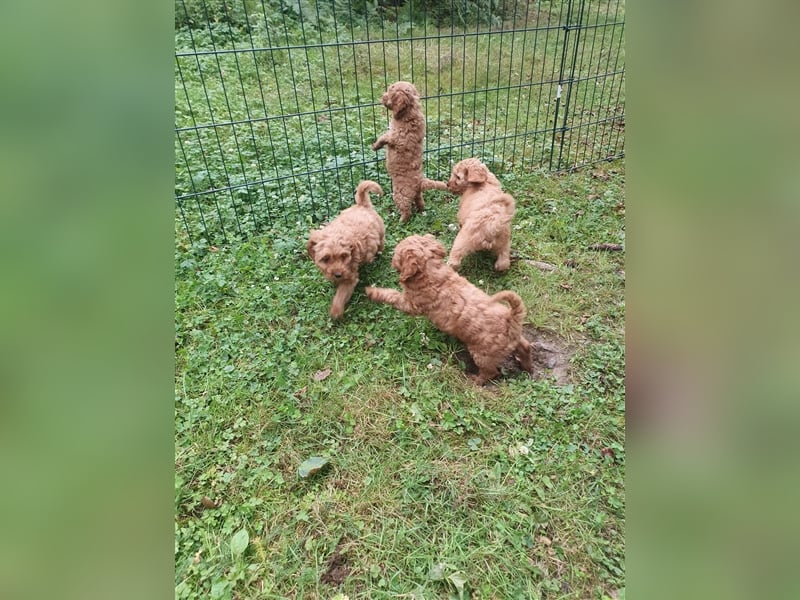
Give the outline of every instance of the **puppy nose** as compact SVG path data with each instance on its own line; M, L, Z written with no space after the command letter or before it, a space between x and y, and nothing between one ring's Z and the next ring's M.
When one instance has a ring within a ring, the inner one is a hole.
M341 272L334 272L334 277L339 278L343 275L342 274Z

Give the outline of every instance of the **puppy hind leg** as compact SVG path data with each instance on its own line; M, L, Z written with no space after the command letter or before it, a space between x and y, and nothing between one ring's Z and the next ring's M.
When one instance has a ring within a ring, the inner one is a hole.
M493 268L499 272L504 272L508 270L510 266L510 238L503 236L496 244L494 250L496 254L497 258Z
M417 210L421 212L425 209L425 205L421 188L417 193L413 200L414 200L414 205Z
M401 223L405 223L410 219L411 215L412 198L402 191L398 190L394 192L393 197L395 204L401 216Z

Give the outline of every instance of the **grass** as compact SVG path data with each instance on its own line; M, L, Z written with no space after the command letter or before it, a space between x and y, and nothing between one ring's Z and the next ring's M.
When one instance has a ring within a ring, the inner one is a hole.
M507 275L492 273L490 256L476 255L465 261L462 273L489 293L513 288L529 307L528 322L559 335L575 348L568 385L513 374L481 390L466 379L457 341L435 330L429 322L368 301L362 290L366 283L397 287L397 275L389 266L393 246L409 233L432 232L450 247L457 204L445 194L428 193L427 211L401 226L387 196L375 202L387 225L387 251L362 271L362 281L339 324L326 315L333 292L304 252L311 219L273 229L232 246L191 243L179 234L176 252L176 435L175 526L176 598L363 598L624 598L624 253L589 251L588 245L604 242L624 244L624 163L620 160L571 174L505 173L500 179L518 201L511 247L517 257ZM306 479L298 478L298 465L313 455L330 459L328 466ZM552 263L554 271L541 271L531 261Z

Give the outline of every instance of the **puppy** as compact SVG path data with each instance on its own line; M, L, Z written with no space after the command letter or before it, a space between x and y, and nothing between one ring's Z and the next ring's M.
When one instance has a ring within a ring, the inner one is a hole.
M312 230L307 245L307 252L326 279L334 283L336 290L330 309L330 316L335 319L340 318L359 280L358 273L360 265L372 262L377 254L383 250L385 241L385 227L382 219L374 209L369 198L369 192L382 194L382 189L376 182L367 180L359 183L355 194L356 204L344 210L330 223L322 229Z
M392 265L398 271L402 292L392 289L367 287L365 292L372 301L385 303L411 315L424 315L440 330L459 339L466 347L479 369L478 376L470 376L476 384L482 385L499 374L499 365L513 352L525 372L532 373L531 345L522 335L522 325L526 309L520 297L512 291L502 291L492 296L487 295L443 262L446 253L444 246L428 233L424 236L413 235L400 242L394 251Z
M419 211L424 210L423 191L430 189L447 190L446 183L428 179L423 176L422 163L423 140L425 136L426 122L421 109L419 94L414 86L408 82L400 81L392 84L382 96L381 100L383 105L393 113L389 130L380 136L372 146L375 152L386 145L386 168L392 180L394 202L401 214L401 222L406 222L411 216L413 206Z
M447 183L448 191L461 196L457 217L460 229L451 249L447 263L455 269L459 269L462 260L468 255L480 250L487 250L496 255L495 270L502 272L510 267L510 245L511 231L510 224L515 212L515 202L513 196L502 192L501 186L498 180L481 161L471 157L456 164Z

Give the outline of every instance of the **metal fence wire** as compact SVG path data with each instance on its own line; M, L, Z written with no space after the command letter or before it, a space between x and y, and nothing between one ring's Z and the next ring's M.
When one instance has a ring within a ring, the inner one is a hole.
M391 190L382 152L371 151L371 144L387 127L390 115L380 103L381 95L394 80L412 81L420 92L427 125L424 168L427 178L447 180L453 163L475 155L497 173L571 170L624 155L624 0L451 0L362 0L354 2L292 0L175 0L175 124L177 231L192 241L220 243L296 222L314 223L330 218L351 203L355 187L362 178L378 181L387 193Z

